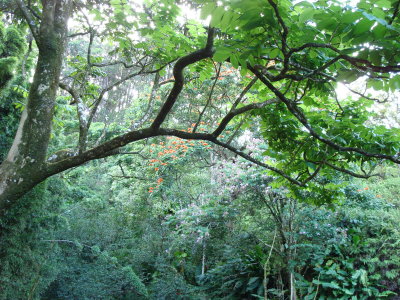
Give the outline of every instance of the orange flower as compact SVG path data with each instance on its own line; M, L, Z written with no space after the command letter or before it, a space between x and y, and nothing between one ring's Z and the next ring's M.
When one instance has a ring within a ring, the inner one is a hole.
M378 198L382 198L382 195L379 194L375 196Z
M162 178L158 178L157 183L160 184L165 180Z
M369 187L365 187L364 190L369 190Z
M160 169L157 167L153 169L156 171L158 171Z
M194 127L196 126L196 123L192 123L191 126Z

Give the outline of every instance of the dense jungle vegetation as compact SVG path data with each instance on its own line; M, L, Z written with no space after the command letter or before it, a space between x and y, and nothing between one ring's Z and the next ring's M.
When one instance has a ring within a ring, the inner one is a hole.
M313 1L275 0L0 0L0 203L0 300L141 299L400 299L400 124L399 120L400 58L400 0L317 0Z

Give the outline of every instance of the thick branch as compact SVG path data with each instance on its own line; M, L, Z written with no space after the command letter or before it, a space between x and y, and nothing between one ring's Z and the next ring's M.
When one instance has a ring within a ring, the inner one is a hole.
M282 28L282 34L281 32L282 40L282 49L281 49L284 55L285 56L286 56L287 40L288 33L288 28L282 18L280 14L279 9L277 5L274 0L268 0L268 2L272 7L280 25Z
M26 20L34 38L38 43L38 28L37 26L33 20L31 13L26 6L23 1L19 0L14 0L21 11L23 15Z
M242 107L237 109L232 110L224 117L219 126L213 133L214 137L220 135L230 121L236 116L240 114L242 114L251 110L258 109L262 108L268 105L273 103L277 103L279 101L276 99L271 99L266 101L257 103L253 103Z
M174 85L167 99L161 109L159 113L151 126L155 129L160 127L175 103L179 95L182 90L184 83L184 79L183 72L184 68L191 64L199 61L203 59L211 57L213 54L213 47L214 29L209 27L207 42L206 47L200 50L191 53L179 59L176 63L173 70L173 74L175 79Z

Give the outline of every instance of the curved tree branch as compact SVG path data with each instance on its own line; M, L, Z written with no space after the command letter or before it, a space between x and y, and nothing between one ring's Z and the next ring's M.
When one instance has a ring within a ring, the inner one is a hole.
M38 27L34 20L33 21L32 15L28 8L24 3L22 0L14 0L18 7L21 11L26 21L27 22L32 34L38 44L39 38L38 31Z
M275 99L271 99L263 102L255 103L250 104L237 109L231 110L223 119L218 127L213 133L214 136L219 136L226 127L231 120L236 116L240 114L242 114L251 110L258 109L262 108L268 105L273 103L277 103L279 100Z
M152 125L150 126L154 129L159 128L165 119L175 103L179 95L182 90L184 84L184 80L183 71L185 67L201 60L212 56L214 52L213 47L214 32L214 28L209 28L208 33L207 42L205 48L191 53L179 59L174 66L173 73L175 80L174 84L167 99L164 104L161 108Z

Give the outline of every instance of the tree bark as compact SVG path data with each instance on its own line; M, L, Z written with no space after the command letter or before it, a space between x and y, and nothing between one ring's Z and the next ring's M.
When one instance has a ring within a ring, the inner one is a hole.
M71 10L72 0L42 0L43 9L39 28L36 30L29 16L25 16L33 31L39 50L38 59L32 84L30 90L27 105L23 112L15 138L6 158L0 166L0 212L4 212L14 201L31 189L37 184L46 178L44 168L51 131L56 96L62 64L67 32L67 23ZM24 8L22 1L17 1L20 8Z

